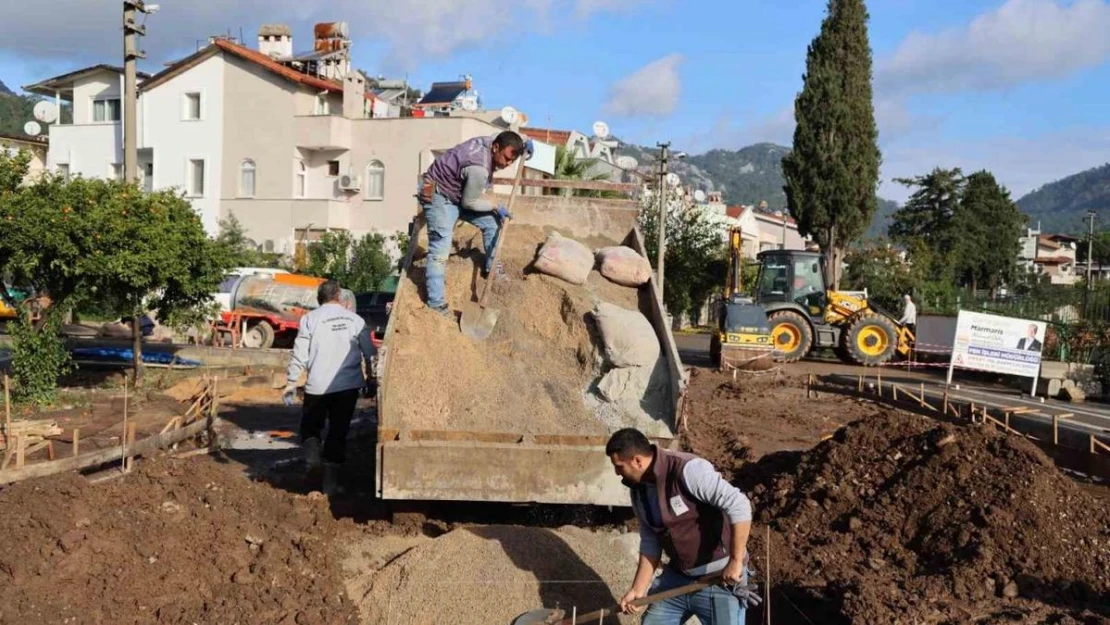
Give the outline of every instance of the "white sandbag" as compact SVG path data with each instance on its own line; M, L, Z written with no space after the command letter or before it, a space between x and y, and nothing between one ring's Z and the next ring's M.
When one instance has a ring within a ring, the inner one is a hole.
M573 284L580 285L585 283L594 266L594 254L584 245L575 240L564 237L556 232L552 232L547 238L540 250L534 265L536 269L544 273L561 279Z
M599 249L597 255L600 273L609 280L619 285L631 287L638 287L648 282L652 273L649 261L631 248L626 246L613 246Z
M637 367L654 365L660 354L659 340L650 321L639 311L628 310L603 302L598 304L593 314L598 325L606 357L613 367Z

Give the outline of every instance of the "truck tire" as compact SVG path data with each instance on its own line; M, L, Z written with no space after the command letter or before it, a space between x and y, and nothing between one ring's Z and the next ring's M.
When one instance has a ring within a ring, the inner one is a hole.
M846 334L847 355L852 363L864 366L876 366L888 362L896 352L898 341L898 331L895 325L888 317L872 312L868 312L859 316L850 324Z
M808 355L813 343L813 333L809 323L803 316L796 312L787 310L772 313L768 318L774 349L774 359L779 362L795 362Z
M267 349L273 346L275 339L275 330L267 321L263 320L248 328L242 338L243 347L255 349Z

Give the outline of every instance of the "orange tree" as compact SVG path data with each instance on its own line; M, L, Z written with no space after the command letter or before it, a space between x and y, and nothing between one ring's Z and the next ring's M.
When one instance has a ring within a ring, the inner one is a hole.
M192 206L175 191L144 192L135 185L116 181L77 178L70 180L48 174L0 199L0 263L15 282L29 284L50 295L52 304L46 316L57 321L82 298L96 299L102 306L124 316L141 317L145 310L157 309L161 320L171 321L206 305L234 259L227 247L208 238ZM134 380L139 384L142 376L141 332L138 323L133 323Z

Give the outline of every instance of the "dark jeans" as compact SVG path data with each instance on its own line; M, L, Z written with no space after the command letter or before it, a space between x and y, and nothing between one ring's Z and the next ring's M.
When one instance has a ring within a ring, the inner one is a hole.
M341 464L345 461L346 439L359 395L359 388L320 395L305 394L301 426L301 442L310 438L320 438L326 422L327 426L327 436L323 446L322 457L325 462Z

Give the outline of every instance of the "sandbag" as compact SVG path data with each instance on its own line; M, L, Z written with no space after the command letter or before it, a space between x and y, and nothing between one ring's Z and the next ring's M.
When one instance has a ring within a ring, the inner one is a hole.
M577 241L564 237L557 232L552 232L545 241L539 252L534 264L535 268L544 273L561 279L573 284L580 285L585 283L594 266L594 256L588 248Z
M593 314L600 332L605 355L610 364L615 367L640 367L654 365L660 354L659 340L651 323L640 311L627 310L611 304L602 302L597 305Z
M620 285L630 287L638 287L648 282L652 274L652 270L649 261L631 248L626 246L613 246L599 249L597 255L600 273L609 280Z

